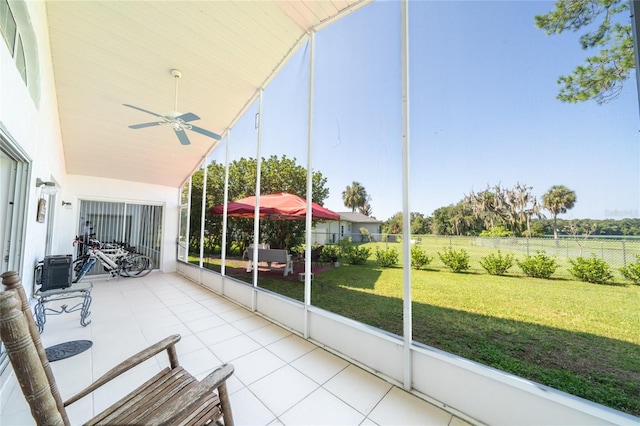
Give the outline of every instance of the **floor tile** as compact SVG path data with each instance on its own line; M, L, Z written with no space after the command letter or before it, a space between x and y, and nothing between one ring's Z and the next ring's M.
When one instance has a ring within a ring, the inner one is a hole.
M240 426L245 426L266 425L275 420L275 415L252 393L246 388L244 388L232 395L231 403L234 421L235 425Z
M452 419L451 414L394 386L389 392L368 416L371 419L375 422L382 425L423 425L427 424L432 425L448 425Z
M194 304L197 305L189 311L177 313L176 316L183 322L188 322L196 320L211 317L216 315L212 314L211 311L202 306L198 304Z
M325 383L323 387L362 413L368 415L387 393L391 389L392 385L377 377L354 365L350 365Z
M65 399L75 394L84 389L93 382L92 365L92 355L90 349L86 351L72 357L56 361L50 362L51 369L55 378L61 396Z
M319 387L317 383L290 366L285 366L279 369L248 386L251 391L273 412L278 416L282 414L299 402Z
M345 403L323 388L319 388L288 411L279 417L280 421L286 425L358 425L364 420L364 416L356 410Z
M238 329L229 324L225 324L220 326L209 329L202 332L198 333L198 338L206 345L211 346L221 342L225 341L242 334Z
M336 356L321 348L317 348L292 362L291 365L320 384L324 383L349 365L348 362Z
M227 321L232 322L233 326L245 333L271 325L272 323L261 317L257 315L251 315L244 318L233 321L228 321L229 314L225 315L222 315Z
M231 323L250 317L256 316L257 315L244 308L238 307L238 305L232 304L235 309L228 309L224 310L224 305L217 305L209 309L218 314L221 318L230 323Z
M247 332L247 335L254 339L259 343L264 346L268 345L284 338L292 334L290 332L275 324L269 323L266 326ZM234 326L237 326L236 323L234 323Z
M232 363L235 368L235 376L246 385L249 385L258 380L264 377L285 365L284 361L274 355L265 349L261 349L234 360Z
M310 342L294 334L289 334L289 335L266 346L268 350L275 354L287 362L291 362L311 351L317 348L317 346Z
M142 331L148 345L151 345L156 343L169 335L178 334L182 336L186 336L192 334L192 332L187 326L182 323L166 326L160 328L146 326Z
M262 346L249 337L242 334L214 345L209 346L214 353L224 362L229 362L262 348Z
M222 316L222 314L227 314L232 311L244 311L243 315L244 314L253 315L248 311L241 308L236 304L232 302L226 300L221 303L208 303L204 302L201 304L214 313L216 313Z
M208 316L196 320L184 322L187 326L193 333L197 333L213 328L226 324L226 322L216 315L207 310L209 314Z

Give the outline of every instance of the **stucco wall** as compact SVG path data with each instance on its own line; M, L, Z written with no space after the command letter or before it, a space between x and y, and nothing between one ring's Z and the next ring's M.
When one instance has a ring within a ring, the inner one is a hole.
M114 202L123 202L149 204L158 204L163 206L161 270L165 272L172 272L176 270L176 243L178 236L179 202L179 189L165 186L118 180L77 175L67 175L65 185L60 192L63 200L72 203L72 209L62 209L56 219L56 241L54 242L55 254L61 254L72 253L72 241L77 232L79 220L79 199Z
M66 171L57 108L57 102L53 77L45 7L45 2L25 2L17 4L17 14L26 12L33 27L37 49L38 66L39 70L40 100L39 105L34 102L18 72L14 62L4 42L0 43L0 125L7 136L18 145L31 162L31 169L28 173L29 177L26 214L24 220L26 224L23 253L21 262L25 285L28 289L32 281L27 271L32 270L35 260L43 256L46 237L46 224L35 222L39 191L35 186L36 177L45 180L54 179L64 185ZM25 50L33 47L25 44ZM49 206L57 209L58 206Z

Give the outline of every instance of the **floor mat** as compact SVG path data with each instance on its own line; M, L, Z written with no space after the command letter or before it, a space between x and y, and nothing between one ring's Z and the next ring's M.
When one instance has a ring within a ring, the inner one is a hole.
M75 340L77 341L72 341L61 343L45 349L46 356L49 362L57 361L71 357L83 352L88 349L92 346L92 341L86 340Z

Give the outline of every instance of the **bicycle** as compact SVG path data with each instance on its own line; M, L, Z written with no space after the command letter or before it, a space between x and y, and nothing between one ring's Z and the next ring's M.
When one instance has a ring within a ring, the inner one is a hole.
M74 276L73 283L79 282L90 272L98 261L99 261L105 271L109 273L110 277L120 276L129 277L141 277L147 275L152 269L152 262L149 257L136 252L136 248L123 243L110 243L104 244L94 238L85 243L92 247L89 251L77 258L73 263L73 270ZM74 245L80 241L78 236L74 241Z

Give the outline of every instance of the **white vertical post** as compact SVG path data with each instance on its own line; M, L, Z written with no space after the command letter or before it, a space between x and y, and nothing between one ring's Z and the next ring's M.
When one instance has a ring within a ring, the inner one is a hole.
M263 89L260 89L259 94L259 100L258 113L256 119L257 136L256 171L255 206L254 221L254 227L253 268L253 283L254 289L252 297L252 311L257 310L257 290L256 292L258 277L258 254L259 232L259 227L260 197L261 175L261 121L263 94Z
M412 378L412 359L411 354L412 332L412 319L411 270L411 239L409 193L409 180L410 176L409 159L410 138L409 133L409 109L410 105L409 98L409 49L408 0L401 0L401 37L402 83L402 143L403 155L402 159L403 209L403 257L404 261L403 270L403 281L404 285L403 300L403 325L404 347L404 387L408 392L411 388Z
M224 277L226 274L226 254L227 232L228 195L229 167L229 148L231 136L231 129L229 129L226 136L225 151L225 172L224 181L223 204L222 240L221 255L221 273ZM222 294L224 294L224 278L223 281L223 285Z
M205 214L206 212L206 199L207 177L207 161L206 158L203 162L203 186L202 190L201 211L200 241L199 256L199 267L203 269L204 243Z
M185 262L189 262L188 257L189 259L190 245L190 225L191 205L192 183L192 176L190 174L188 184L187 206L186 227L186 245Z
M313 169L312 164L313 118L314 58L315 40L315 29L310 32L309 46L310 44L309 57L309 77L308 100L308 131L307 154L307 181L306 196L307 200L306 213L306 223L305 232L306 238L305 261L305 281L304 304L304 337L309 338L309 313L308 308L311 303L311 285L312 287L311 274L312 270L311 266L311 243L312 221L312 195L313 191L312 180Z

